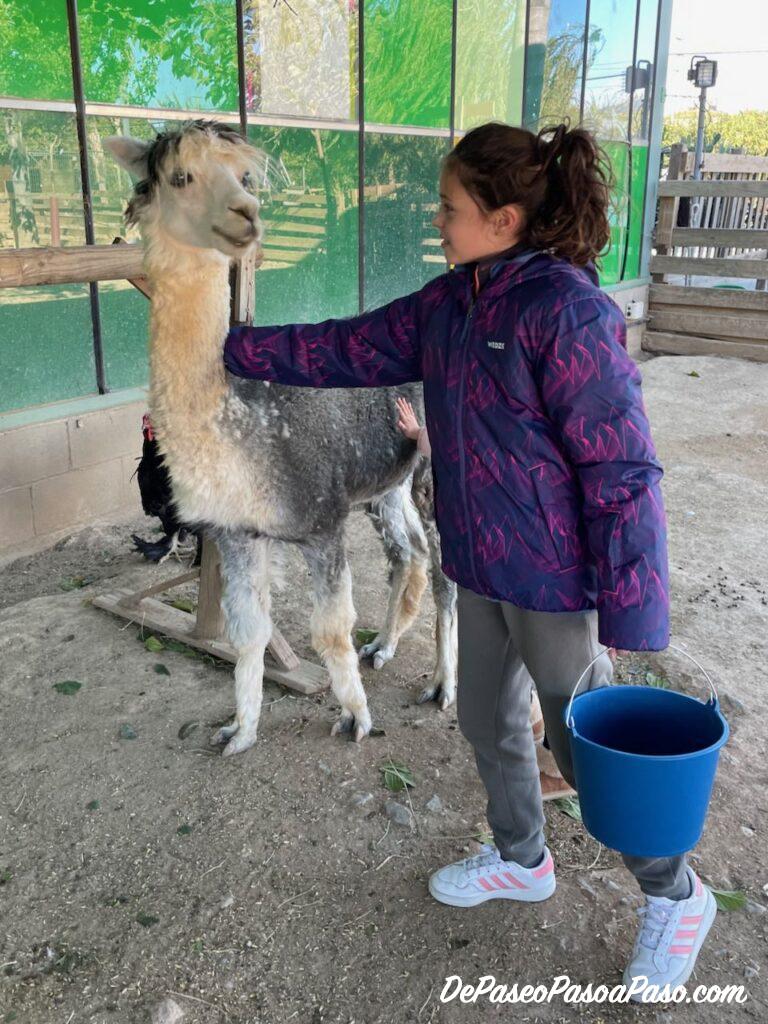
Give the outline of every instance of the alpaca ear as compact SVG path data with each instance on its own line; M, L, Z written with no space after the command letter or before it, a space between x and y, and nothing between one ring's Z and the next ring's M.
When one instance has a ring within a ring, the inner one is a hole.
M147 155L150 144L131 137L121 136L113 136L105 139L103 144L108 149L119 164L137 179L141 180L147 177L148 173Z

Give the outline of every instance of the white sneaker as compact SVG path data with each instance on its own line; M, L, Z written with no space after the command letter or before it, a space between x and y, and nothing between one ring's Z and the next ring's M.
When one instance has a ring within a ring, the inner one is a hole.
M693 971L699 951L716 915L716 900L708 889L689 866L687 872L692 885L692 895L686 899L675 901L659 897L646 896L646 906L639 911L643 918L636 940L631 960L624 972L623 982L628 988L636 979L647 978L645 987L630 997L637 1002L658 1002L661 991L667 987L670 992L678 985L684 985Z
M429 880L429 890L432 896L441 903L457 907L471 907L493 899L507 899L529 902L538 902L546 899L554 893L556 886L553 861L550 851L545 847L543 858L536 867L526 868L513 861L504 861L494 845L483 844L481 853L444 867L433 873Z

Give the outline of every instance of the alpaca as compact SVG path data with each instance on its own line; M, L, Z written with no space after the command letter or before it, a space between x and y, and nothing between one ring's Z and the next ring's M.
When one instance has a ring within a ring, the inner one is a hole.
M238 653L235 668L236 718L211 738L229 755L248 749L255 742L261 709L264 653L271 634L270 581L275 556L284 543L299 546L312 580L311 642L327 669L341 712L331 734L349 733L357 743L371 730L371 719L350 631L356 618L344 538L344 526L352 506L365 506L382 540L390 566L390 594L384 629L360 654L379 668L394 656L400 636L415 620L431 561L432 588L437 610L437 658L432 678L418 700L437 699L443 709L454 700L456 683L456 586L440 570L439 540L434 523L430 468L397 428L396 398L401 394L423 413L421 386L331 391L288 387L234 377L225 370L222 353L230 318L229 264L250 251L258 252L263 232L254 185L264 167L264 156L227 125L198 120L146 143L125 136L106 142L114 156L138 181L126 212L127 223L139 224L145 247L145 271L152 285L150 363L150 411L168 469L180 520L202 526L219 546L224 584L223 607L229 638Z

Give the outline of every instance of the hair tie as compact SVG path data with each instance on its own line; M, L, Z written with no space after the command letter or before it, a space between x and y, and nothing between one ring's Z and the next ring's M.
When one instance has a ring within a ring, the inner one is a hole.
M562 149L564 140L568 130L565 124L560 124L554 130L545 128L538 138L541 168L540 174L546 174L551 166L559 155ZM553 130L552 138L548 141L543 136Z

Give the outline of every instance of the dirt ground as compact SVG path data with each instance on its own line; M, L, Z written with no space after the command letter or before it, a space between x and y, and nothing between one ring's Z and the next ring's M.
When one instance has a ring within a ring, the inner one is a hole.
M559 870L554 898L534 906L495 901L470 911L435 905L425 887L430 870L476 850L472 836L484 827L484 799L468 745L458 731L455 713L413 703L432 662L434 617L431 600L390 666L362 670L376 725L385 732L359 745L328 735L337 710L330 695L306 699L267 684L259 743L248 753L225 760L206 743L212 726L233 713L232 670L167 649L152 653L142 644L138 628L90 607L88 598L119 583L139 587L176 572L177 566L150 567L130 551L130 532L152 533L146 520L90 528L2 570L0 626L0 1021L21 1024L143 1024L165 998L183 1010L183 1024L376 1024L476 1021L623 1021L765 1020L768 1013L768 815L766 739L768 588L768 366L709 358L658 358L643 364L646 399L663 463L670 530L674 634L701 657L719 685L733 734L722 756L708 826L693 862L707 882L748 895L745 909L719 914L696 967L696 983L745 985L750 998L742 1005L667 1008L552 1004L517 1006L441 1004L438 997L449 974L472 983L488 973L504 983L547 983L564 972L576 982L617 984L632 943L640 898L617 855L602 848L559 808L547 808L548 837ZM371 526L356 513L349 533L359 627L377 627L386 605L385 562ZM308 641L309 590L303 562L289 556L286 587L275 600L275 618L302 657L315 658ZM410 802L385 790L379 767L390 756L413 770L412 825L398 825L386 814L385 801ZM666 654L625 660L623 674L650 667L691 692L704 692L680 659ZM71 695L53 685L70 679L83 685Z

